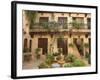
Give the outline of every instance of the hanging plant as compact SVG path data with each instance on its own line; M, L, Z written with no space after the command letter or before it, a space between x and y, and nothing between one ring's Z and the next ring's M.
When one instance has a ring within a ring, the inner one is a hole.
M35 23L38 11L37 13L37 11L33 11L25 10L25 14L27 19L28 19L30 26L30 28L32 28L34 23Z

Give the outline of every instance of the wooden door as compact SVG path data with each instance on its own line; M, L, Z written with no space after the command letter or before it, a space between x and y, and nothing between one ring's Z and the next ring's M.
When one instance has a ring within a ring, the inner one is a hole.
M38 48L42 48L42 54L47 54L48 50L48 39L46 38L39 38L38 41Z

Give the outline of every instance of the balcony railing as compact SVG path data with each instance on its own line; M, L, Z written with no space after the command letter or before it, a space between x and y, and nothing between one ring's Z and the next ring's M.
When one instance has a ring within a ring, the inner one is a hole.
M42 29L47 30L58 30L71 28L72 29L90 29L90 24L86 24L77 22L78 23L74 22L68 23L54 22L38 22L40 23L35 23L31 26L30 27L31 30L36 30L37 29L44 30Z
M37 23L34 23L33 26L30 27L30 29L67 29L68 27L68 23L64 23L52 22L41 22Z

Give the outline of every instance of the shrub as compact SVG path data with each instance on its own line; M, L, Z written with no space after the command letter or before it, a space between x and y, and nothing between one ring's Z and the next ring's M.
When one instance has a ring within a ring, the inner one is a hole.
M59 48L58 50L58 54L59 52L61 55L62 51L62 48Z
M85 58L89 58L90 54L86 51L85 56Z
M51 65L54 60L54 57L50 52L47 56L46 61L45 62L50 65Z
M40 48L36 48L35 53L39 54L38 53L40 52Z
M58 57L57 55L57 60L60 60L61 58L60 54Z
M53 53L48 53L46 57L48 59L53 59L54 58L52 54Z
M77 59L71 64L76 67L86 66L85 62L79 59Z
M65 58L65 61L68 62L74 62L76 58L77 57L72 54L68 54Z
M46 59L45 62L46 64L51 65L52 63L54 61L50 59Z
M42 63L37 67L42 68L49 68L49 65L45 63Z
M70 42L69 47L73 47L73 44L71 43Z
M27 62L31 60L32 60L32 55L30 54L26 54L28 55L24 55L24 61L28 61Z
M40 54L39 53L41 49L40 48L36 48L35 51L37 59L41 58L40 57Z
M91 62L91 55L87 52L86 51L85 57L90 65Z
M65 67L72 67L73 66L72 63L66 63L62 66Z
M31 52L29 48L24 48L23 51L24 53Z

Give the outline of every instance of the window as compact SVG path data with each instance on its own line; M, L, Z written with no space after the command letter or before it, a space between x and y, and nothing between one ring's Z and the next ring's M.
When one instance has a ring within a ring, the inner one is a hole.
M39 20L40 23L43 23L48 22L48 17L40 17Z
M67 23L67 17L58 17L58 23L59 23L64 27L62 28L66 29L68 24Z
M39 22L42 27L40 28L43 28L46 27L44 28L48 27L48 17L40 17L39 20Z
M58 17L58 22L61 23L67 23L67 17Z
M84 28L84 18L82 17L73 17L73 22L72 26L75 28L79 29Z

